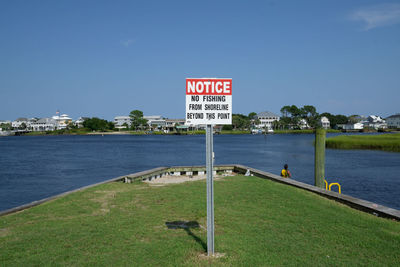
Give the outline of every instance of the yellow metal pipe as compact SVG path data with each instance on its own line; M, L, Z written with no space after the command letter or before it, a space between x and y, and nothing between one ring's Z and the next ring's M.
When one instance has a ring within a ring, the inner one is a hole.
M339 183L331 183L329 186L329 191L331 191L331 188L333 185L337 185L338 187L338 191L340 195L341 193L341 187Z

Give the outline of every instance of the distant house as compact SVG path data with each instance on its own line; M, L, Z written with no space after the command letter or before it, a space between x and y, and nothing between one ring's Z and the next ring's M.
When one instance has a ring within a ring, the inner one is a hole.
M166 127L166 121L162 116L156 115L152 115L154 116L143 116L143 118L147 120L147 124L151 127L156 127L160 129Z
M258 128L263 128L272 129L273 123L275 121L279 121L280 119L281 118L277 115L271 112L267 111L263 112L261 112L256 115L256 118L261 122L257 125L255 126Z
M337 128L339 129L348 130L362 130L364 127L363 123L359 122L355 123L341 124L337 124Z
M83 122L88 119L90 118L87 117L80 117L75 121L73 123L76 127L81 128L83 127Z
M11 124L11 121L7 120L0 120L0 124Z
M328 118L324 116L320 118L319 124L320 124L322 128L326 129L330 128L330 122Z
M392 115L386 118L387 126L390 128L400 128L400 113L397 114L393 115Z
M304 119L300 119L298 125L300 129L309 129L310 127L306 120Z
M120 129L122 129L126 128L126 124L130 129L132 123L131 120L132 119L128 116L116 116L114 119L115 128Z
M20 128L24 123L26 127L27 125L28 127L28 119L26 118L17 118L16 120L11 123L13 128Z
M52 118L56 123L56 129L66 129L69 124L72 123L72 118L70 118L67 114L63 114L59 116L57 115L53 116Z
M30 126L33 131L53 131L57 129L57 122L55 119L51 118L42 118L35 122L31 123L31 125Z
M175 128L175 126L184 126L185 124L185 119L165 119L165 123L166 123L165 127L167 131L173 131Z
M364 128L372 128L377 130L378 129L383 129L387 128L387 125L385 120L379 116L373 115L369 115L366 120L362 122L364 126Z

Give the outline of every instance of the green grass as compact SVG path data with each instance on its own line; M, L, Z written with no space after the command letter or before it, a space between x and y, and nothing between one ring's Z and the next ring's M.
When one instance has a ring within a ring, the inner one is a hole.
M239 134L251 134L251 131L249 130L221 130L220 134L228 134L232 135Z
M344 135L327 138L326 143L326 148L347 149L369 149L389 151L396 152L400 152L400 133L392 134L368 135Z
M274 130L274 133L277 134L311 134L315 133L315 130L311 129L306 129L302 130ZM327 129L326 132L329 133L339 133L342 131L338 130L332 129Z
M48 135L84 135L92 132L90 131L92 130L85 128L78 128L76 129L66 129L51 131L34 131L25 133L23 134L29 136Z
M204 181L156 187L138 182L132 184L112 183L99 186L61 198L15 214L0 217L0 266L53 265L84 266L88 265L117 266L210 266L259 266L282 265L311 266L331 265L346 266L364 265L375 266L400 266L400 223L376 217L350 208L306 191L254 177L237 176L215 181L215 252L224 253L224 257L209 260L203 257L206 247L206 189ZM172 221L195 221L202 227L190 229L168 229L165 224Z

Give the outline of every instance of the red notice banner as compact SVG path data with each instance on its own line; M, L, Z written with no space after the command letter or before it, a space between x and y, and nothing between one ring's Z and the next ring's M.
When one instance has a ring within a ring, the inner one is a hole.
M222 79L204 78L198 79L200 78L186 78L186 95L232 95L232 79Z

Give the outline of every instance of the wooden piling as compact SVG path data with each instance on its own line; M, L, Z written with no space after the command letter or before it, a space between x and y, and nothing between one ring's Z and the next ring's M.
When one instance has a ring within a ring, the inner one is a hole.
M317 129L315 133L315 186L322 188L324 188L325 170L325 148L326 134L326 130L324 129Z

